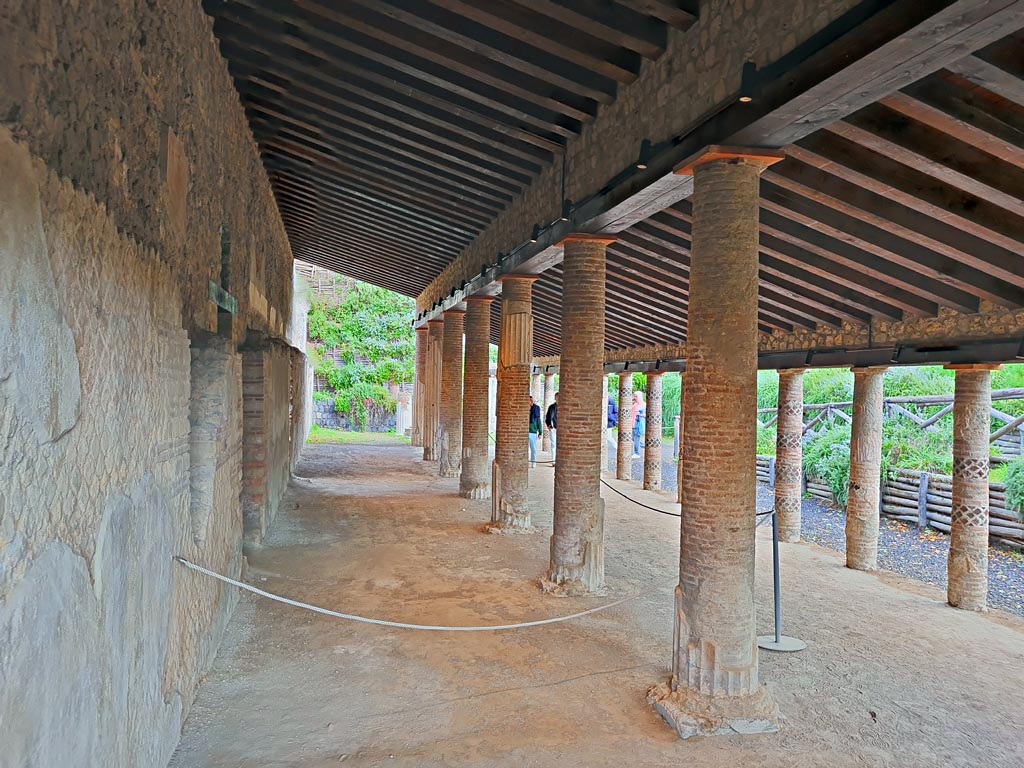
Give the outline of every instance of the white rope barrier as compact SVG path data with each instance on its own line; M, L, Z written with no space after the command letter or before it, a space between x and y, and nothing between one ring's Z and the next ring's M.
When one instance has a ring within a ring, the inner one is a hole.
M195 564L178 555L173 558L187 568L223 582L272 600L328 616L374 625L404 629L431 631L464 632L476 632L510 630L558 623L567 621L603 611L654 592L653 590L636 594L580 612L564 616L514 624L485 626L441 626L412 624L365 617L330 610L274 594L228 577Z

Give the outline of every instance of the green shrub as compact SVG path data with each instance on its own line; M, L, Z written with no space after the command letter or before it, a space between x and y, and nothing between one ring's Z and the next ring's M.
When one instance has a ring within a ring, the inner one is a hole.
M776 456L777 433L776 426L772 425L771 427L757 427L757 454L767 456Z
M804 375L804 402L808 404L816 404L840 402L848 402L852 400L853 392L853 373L848 369L816 369L808 370Z
M1007 508L1015 511L1021 519L1024 519L1024 456L1011 462L1007 465L1005 482L1006 490L1006 500Z
M850 441L851 431L849 425L839 424L824 431L806 444L803 451L803 468L806 476L820 480L827 484L836 500L841 506L845 507L848 496L850 453Z

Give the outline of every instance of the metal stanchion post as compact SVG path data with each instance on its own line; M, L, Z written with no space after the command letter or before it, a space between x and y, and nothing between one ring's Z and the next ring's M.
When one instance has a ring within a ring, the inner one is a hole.
M758 636L758 648L783 652L793 652L805 649L808 645L800 639L782 635L781 598L778 517L777 511L773 510L771 514L772 521L773 567L774 615L775 635Z

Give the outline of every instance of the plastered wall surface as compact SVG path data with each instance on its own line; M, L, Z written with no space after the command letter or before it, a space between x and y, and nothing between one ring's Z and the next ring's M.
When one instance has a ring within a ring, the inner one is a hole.
M177 554L234 577L242 571L242 342L252 335L282 339L291 313L292 261L287 240L238 98L199 2L11 0L0 4L0 380L0 768L162 768L169 761L203 672L212 661L238 595L172 561ZM280 346L266 412L285 444L270 453L273 505L289 479L289 347ZM239 309L225 328L208 294L211 280L235 296Z

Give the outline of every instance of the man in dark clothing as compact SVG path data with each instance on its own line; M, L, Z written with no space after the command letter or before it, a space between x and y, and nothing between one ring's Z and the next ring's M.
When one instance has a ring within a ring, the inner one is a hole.
M548 409L545 416L545 424L548 428L550 441L552 462L555 462L556 446L557 416L558 410L558 392L554 394L555 401Z
M618 416L619 410L617 405L613 398L610 395L608 399L607 416L607 428L613 428L618 426Z

